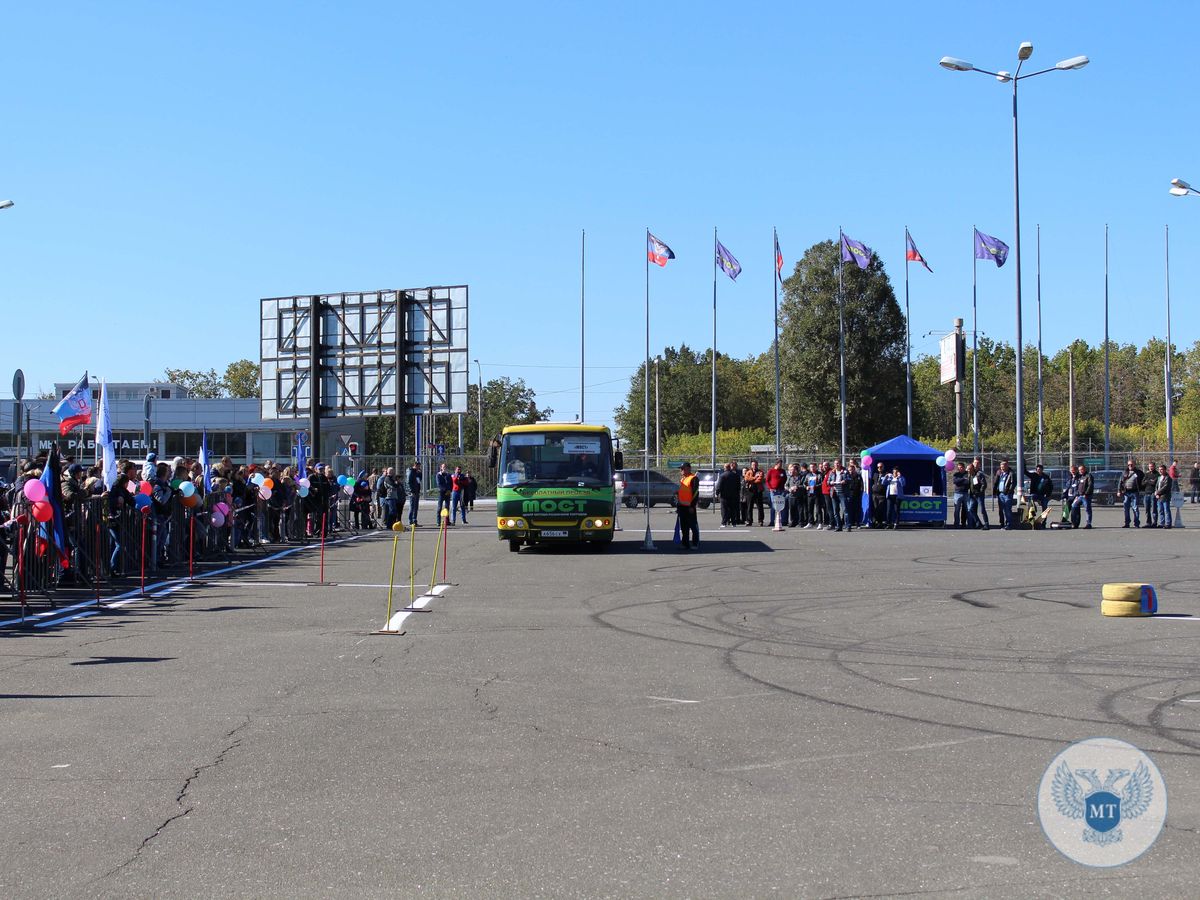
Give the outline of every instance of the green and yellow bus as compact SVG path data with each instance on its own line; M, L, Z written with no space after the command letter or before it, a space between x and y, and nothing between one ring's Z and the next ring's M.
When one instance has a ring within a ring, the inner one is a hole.
M612 542L615 520L614 469L622 468L621 451L613 452L611 434L605 425L539 423L505 427L500 439L497 476L497 520L499 540L509 541L510 550L517 553L522 545L545 543L588 543L604 547Z

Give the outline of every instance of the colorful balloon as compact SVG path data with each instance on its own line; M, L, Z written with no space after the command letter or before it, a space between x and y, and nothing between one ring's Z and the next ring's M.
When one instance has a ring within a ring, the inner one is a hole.
M251 480L256 486L261 486L266 479L261 473L256 472L251 478Z
M949 462L953 462L956 458L957 454L954 449L948 449L945 454L945 459Z
M945 467L947 461L946 456L940 455L935 459L935 464L940 468Z
M138 490L141 495L148 496L153 492L153 485L148 481L143 481L138 485Z
M53 510L50 504L45 501L39 501L32 504L32 513L35 520L39 522L48 522L53 516Z
M873 457L868 454L862 457L863 466L870 467L873 463Z
M137 482L130 480L126 482L126 490L131 494L137 494Z
M213 510L211 521L213 526L219 528L224 526L225 522L225 517L219 511Z
M25 482L23 489L24 496L31 502L35 504L45 499L46 494L46 489L44 483L37 479L32 479Z
M180 492L184 498L190 498L195 494L196 490L195 485L190 481L182 481L179 487Z
M302 487L307 489L311 487L311 483L307 476L298 480L298 484Z
M260 484L261 487L264 487L269 490L273 490L275 487L275 482L270 478L265 478Z
M865 449L864 449L860 451L860 458L865 460L868 455L869 455L869 451Z
M185 508L189 508L190 509L196 506L199 502L199 498L193 494L189 495L186 494L181 497L181 502Z
M304 497L308 496L310 490L309 487L301 483L298 490L299 492L299 496L303 498Z
M259 497L265 500L269 500L273 494L272 490L264 485L264 486L259 489Z

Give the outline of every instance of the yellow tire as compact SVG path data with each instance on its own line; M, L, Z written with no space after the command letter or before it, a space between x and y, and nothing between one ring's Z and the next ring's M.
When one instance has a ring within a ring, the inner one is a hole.
M1110 617L1144 617L1152 614L1144 610L1140 601L1124 601L1103 599L1101 607L1102 615Z
M1157 612L1158 606L1156 591L1152 585L1140 583L1107 583L1102 586L1102 604L1131 604L1137 606L1140 611L1135 613L1124 613L1116 611L1119 607L1113 606L1114 612L1104 612L1105 615L1152 615Z
M1102 599L1113 601L1140 602L1143 583L1105 583L1102 588Z

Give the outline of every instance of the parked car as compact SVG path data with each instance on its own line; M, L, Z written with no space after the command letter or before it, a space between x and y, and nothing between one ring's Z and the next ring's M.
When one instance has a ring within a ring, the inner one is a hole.
M701 469L696 472L698 479L698 504L700 508L707 509L716 500L715 493L717 480L721 473L720 469Z
M677 483L664 474L654 470L649 470L649 494L647 498L647 469L622 469L614 473L614 486L624 505L629 508L635 508L646 499L651 507L659 503L667 503L673 507L676 500Z
M1093 472L1093 505L1115 505L1118 501L1117 494L1123 474L1123 470L1106 469Z

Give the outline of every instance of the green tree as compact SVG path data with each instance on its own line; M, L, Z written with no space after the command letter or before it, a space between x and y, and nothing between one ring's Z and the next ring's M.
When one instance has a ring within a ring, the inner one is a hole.
M229 364L226 369L223 381L224 387L230 397L243 399L257 399L260 395L260 365L248 359L242 359Z
M666 347L656 363L651 360L650 379L651 431L653 435L656 420L661 423L664 444L674 436L704 434L711 444L712 392L712 350L696 351L685 345L678 347ZM734 429L761 427L773 420L773 360L770 383L766 381L766 364L761 357L740 360L717 353L717 427ZM630 447L642 447L644 423L643 364L634 374L626 401L614 412L617 431ZM656 418L655 385L656 370L658 399Z
M205 399L219 398L226 395L226 390L223 379L218 375L215 369L211 369L206 372L197 370L167 368L164 372L166 382L177 384L187 389L193 397Z
M463 422L464 451L473 452L484 452L493 436L500 433L504 426L516 424L531 424L549 419L553 414L552 408L538 408L535 391L527 386L523 380L501 377L486 382L483 390L484 410L483 449L478 447L478 389L473 384L468 391L468 406ZM367 453L386 455L395 453L395 416L369 416L366 421ZM457 415L437 415L435 419L435 434L427 440L456 447L458 440ZM405 441L411 440L411 424L405 423Z
M838 245L832 240L810 246L785 284L781 315L780 355L785 385L783 406L785 441L802 445L837 446L840 441L839 369ZM906 425L904 374L904 319L882 263L876 256L866 271L851 263L844 267L844 319L848 441L851 446L863 446L904 431Z

